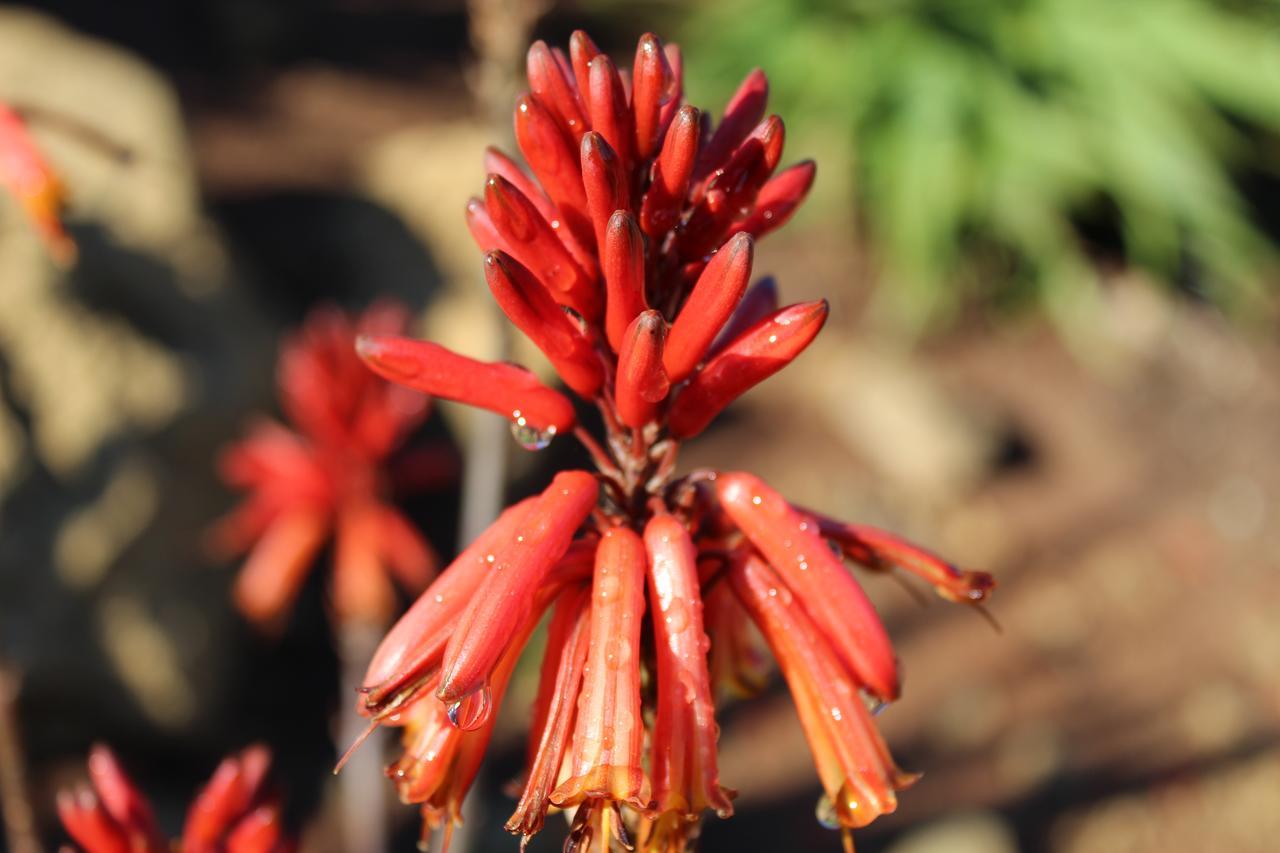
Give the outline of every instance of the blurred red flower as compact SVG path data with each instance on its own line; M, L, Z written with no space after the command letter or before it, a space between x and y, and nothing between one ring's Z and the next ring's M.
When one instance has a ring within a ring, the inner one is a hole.
M292 853L297 843L284 831L279 797L267 780L271 757L267 748L255 745L224 759L188 810L182 838L171 844L163 835L146 800L126 774L111 750L99 744L91 749L88 764L91 785L59 793L57 804L63 826L76 843L88 853L168 853L174 849L183 853Z
M214 547L223 554L250 554L234 586L234 601L249 619L263 626L277 622L288 610L323 544L333 541L332 602L338 618L383 626L394 612L395 598L389 574L411 593L421 592L433 575L437 558L411 522L390 502L393 492L433 487L452 480L457 462L445 448L429 448L403 458L393 471L388 459L429 413L425 398L380 379L363 367L352 346L358 334L392 334L404 331L408 318L403 308L379 303L355 318L333 307L312 311L300 330L282 343L277 372L282 411L296 431L266 419L253 426L246 438L223 453L219 472L229 485L250 491L247 499L211 531Z
M601 444L579 425L571 399L515 364L479 362L429 343L373 333L360 338L358 352L377 373L410 388L489 409L509 418L519 442L533 450L570 433L586 446L598 470L561 472L541 494L510 508L445 570L384 639L366 674L360 708L376 722L405 727L405 754L389 770L403 801L422 804L426 827L456 821L516 657L544 611L553 611L534 713L526 778L509 830L529 840L551 808L576 809L566 850L682 851L696 838L704 811L730 815L732 793L718 782L713 675L740 691L760 686L761 634L787 678L825 790L823 811L851 845L850 831L896 808L896 792L915 778L895 767L868 709L899 697L898 668L886 631L841 556L878 570L900 565L925 577L951 600L977 602L994 585L984 573L964 573L896 538L810 515L749 474L698 471L675 477L678 444L700 433L733 400L798 357L821 330L829 308L824 300L781 307L771 278L750 285L755 240L784 223L804 198L815 176L811 161L780 169L784 124L766 113L767 81L759 70L749 74L717 122L682 101L680 52L649 34L641 38L629 76L578 31L565 54L538 41L528 52L529 91L515 103L515 136L533 177L499 151L487 152L484 195L467 206L468 226L483 252L487 284L504 312L541 350L570 391L599 409L607 435Z
M8 105L0 102L0 182L20 204L25 215L53 258L63 264L72 262L76 256L76 246L63 228L62 218L67 202L65 187L37 146L21 116Z

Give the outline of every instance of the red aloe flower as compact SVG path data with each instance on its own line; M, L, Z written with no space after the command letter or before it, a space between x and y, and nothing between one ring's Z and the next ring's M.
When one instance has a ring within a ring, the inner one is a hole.
M101 744L92 748L88 763L91 785L59 793L57 807L65 830L86 853L168 853L172 850L182 853L290 853L297 845L284 830L279 797L267 779L271 758L267 748L255 745L224 759L189 808L181 840L171 843L165 839L144 796L137 789L110 750Z
M781 664L811 744L832 823L847 831L895 808L895 793L914 778L896 769L864 703L897 699L900 679L886 630L840 555L874 569L898 565L923 576L951 600L975 602L993 586L988 575L962 572L886 534L800 511L751 475L698 471L675 477L678 443L702 432L726 405L797 358L821 330L829 307L822 301L780 307L772 278L750 285L755 240L789 219L813 183L812 162L778 170L785 136L780 118L766 115L767 81L759 70L748 76L716 125L682 100L680 53L648 34L641 39L629 79L580 31L565 52L538 42L528 52L529 91L515 103L516 140L533 176L491 148L484 192L466 207L467 224L484 255L485 279L502 309L544 354L569 390L600 410L607 435L600 443L578 424L572 399L514 364L478 362L433 344L382 335L361 337L357 350L374 371L400 384L507 415L520 442L533 449L569 433L585 445L598 470L562 472L544 492L508 510L448 567L385 638L367 672L360 708L374 723L406 726L405 754L390 770L405 800L423 803L428 827L451 819L474 774L511 668L532 627L555 602L538 691L520 800L506 827L527 843L552 807L575 810L566 850L682 851L697 837L703 813L732 814L731 792L719 783L715 710L717 686L748 694L763 685L765 643Z
M60 263L69 263L76 258L76 246L63 227L62 219L67 203L66 190L57 174L50 166L33 140L23 119L8 105L0 103L0 182L15 198L51 256Z
M287 611L324 543L333 540L332 600L338 617L384 625L394 610L394 595L388 572L413 594L422 590L431 579L437 558L413 525L389 502L394 486L421 488L451 477L452 460L441 450L420 452L395 471L399 480L393 481L387 459L428 415L427 403L420 395L373 377L363 366L351 344L356 334L401 332L408 316L399 308L382 303L353 318L334 308L319 308L282 346L277 370L282 410L298 431L267 420L255 425L245 439L224 452L220 466L223 479L251 494L212 531L215 547L227 554L250 553L234 587L234 599L247 618L264 625L278 622Z

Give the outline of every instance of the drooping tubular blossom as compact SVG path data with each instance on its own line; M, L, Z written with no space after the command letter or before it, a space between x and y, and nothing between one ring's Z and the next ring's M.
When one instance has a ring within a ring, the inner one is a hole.
M294 839L286 832L282 819L280 796L268 779L271 757L267 748L255 745L224 759L188 808L181 840L171 842L164 837L145 798L137 789L111 751L100 744L91 750L88 763L90 785L59 793L57 805L62 824L75 843L87 853L257 853L290 853L297 848Z
M428 413L427 401L418 394L377 378L365 368L351 346L356 334L396 332L404 328L408 317L400 307L379 303L356 318L333 308L319 308L282 345L277 370L281 409L295 429L265 419L252 427L244 440L225 451L219 464L224 481L250 495L212 530L213 547L227 555L249 552L233 589L235 603L251 621L266 626L277 624L286 613L325 542L333 541L332 599L337 618L384 625L393 612L396 597L389 576L415 595L425 587L434 573L436 557L428 544L392 502L396 494L441 486L454 477L455 460L444 447L405 451L393 468L388 461Z
M823 814L846 833L895 808L895 793L913 780L895 766L866 708L899 697L897 663L884 626L841 557L877 571L897 566L922 576L953 601L976 602L992 588L988 575L962 572L888 534L799 510L752 475L702 470L676 476L679 443L705 432L719 412L799 356L822 330L829 308L823 300L781 306L772 277L753 282L754 242L789 220L813 184L813 163L782 167L784 124L767 113L768 80L753 70L719 117L683 103L681 54L649 34L641 39L628 77L582 32L563 51L538 41L528 53L529 92L516 99L515 137L528 172L502 152L486 151L487 181L465 210L468 228L482 252L485 280L502 310L543 354L568 391L601 412L603 441L581 426L571 397L515 364L479 362L429 343L388 335L365 335L356 347L373 371L405 386L503 414L522 445L539 450L557 436L573 435L587 450L597 470L562 472L542 493L510 508L445 570L386 637L370 665L358 707L376 723L405 727L405 753L388 771L405 801L422 804L426 827L454 821L485 745L510 672L534 624L552 609L518 803L506 826L526 843L556 807L572 814L566 850L676 853L692 848L707 811L728 818L733 794L718 778L716 697L749 695L763 686L769 649L780 663L809 739L824 791Z

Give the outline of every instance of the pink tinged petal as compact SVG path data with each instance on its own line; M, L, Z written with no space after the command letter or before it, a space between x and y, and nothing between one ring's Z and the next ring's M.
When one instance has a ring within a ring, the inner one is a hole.
M462 615L446 648L440 684L436 696L450 706L489 688L487 683L497 663L510 644L513 635L533 607L535 594L548 574L566 552L578 528L595 508L599 489L595 477L580 470L559 473L533 506L516 536L496 544L489 574Z
M115 823L122 828L134 844L143 843L159 845L161 836L149 803L125 772L115 755L106 747L99 744L92 747L88 761L89 775L100 802Z
M283 842L284 831L283 822L279 805L272 803L259 806L243 818L235 827L226 840L225 853L276 853ZM189 853L184 849L183 853Z
M780 495L751 474L728 473L717 476L716 491L724 511L777 571L831 643L835 653L871 694L885 703L899 696L898 666L887 634L866 594L824 541L815 522L795 511Z
M566 70L543 40L537 40L529 49L526 62L527 75L531 91L537 100L554 113L576 143L589 128L571 71L566 75Z
M378 336L358 338L356 346L360 355L375 372L387 379L431 395L461 402L501 414L520 424L539 430L562 434L572 429L576 420L572 404L564 395L545 386L529 370L512 364L482 362L462 356L436 344L404 338Z
M87 853L138 853L126 831L108 814L92 791L86 787L74 791L59 791L56 802L60 821L67 832ZM152 848L159 853L160 847Z

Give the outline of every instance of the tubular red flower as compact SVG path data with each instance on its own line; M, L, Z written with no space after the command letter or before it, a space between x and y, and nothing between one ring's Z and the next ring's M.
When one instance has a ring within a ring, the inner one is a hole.
M615 394L618 416L623 424L638 430L654 419L659 403L667 397L670 386L662 361L667 326L659 312L650 310L636 316L626 331L619 352L618 369L615 385Z
M534 272L549 288L556 299L589 319L599 314L600 299L593 285L590 271L581 268L549 222L543 219L534 205L511 183L499 175L490 175L485 184L485 208L498 234L505 243L510 254L523 265ZM586 240L592 239L584 211L583 226Z
M541 830L553 790L570 746L580 687L586 665L589 642L590 590L586 588L569 588L561 595L548 630L547 650L543 660L531 731L527 776L516 810L506 823L506 829L527 839Z
M527 424L535 429L557 433L571 430L576 420L571 402L563 395L545 386L528 370L511 364L481 362L455 353L437 344L398 337L364 337L357 338L356 346L358 353L375 372L384 377L428 394L470 404L508 417L521 426Z
M745 332L705 364L674 401L669 417L672 436L683 439L698 434L730 403L743 393L789 364L811 343L823 326L828 312L826 300L785 307Z
M845 829L863 827L880 815L896 810L896 791L908 786L918 778L897 768L840 659L810 616L810 612L798 602L780 576L756 556L735 559L728 576L733 590L763 632L791 689L828 801L840 826Z
M664 364L672 383L681 382L693 372L724 324L731 316L742 297L751 273L754 249L750 236L739 232L709 262L697 281L671 327L664 353Z
M511 641L513 631L531 611L533 594L551 569L566 552L577 529L595 507L598 491L597 479L584 471L571 471L559 473L529 511L516 538L496 544L488 575L463 613L445 651L440 685L435 695L449 706L486 691L493 669ZM486 716L484 708L465 707L458 712L468 724L471 710L480 721ZM475 699L482 705L486 702L482 694Z
M649 592L654 631L657 666L657 710L653 733L652 768L655 808L660 813L674 812L683 820L696 820L708 807L724 818L733 814L728 793L720 786L716 749L719 730L714 718L714 701L705 657L711 644L704 629L702 600L699 587L696 550L683 524L670 514L657 514L645 526L644 539L649 565Z
M983 601L997 584L988 572L962 570L935 554L911 543L894 534L867 525L844 523L816 513L809 513L817 522L822 535L837 542L848 558L868 568L882 570L898 567L918 576L933 586L939 596L956 603L975 603Z
M221 454L220 473L228 484L251 492L244 502L211 530L213 545L227 557L250 551L233 589L233 598L245 616L262 627L278 627L324 543L335 537L335 567L331 585L337 618L383 624L394 609L394 594L388 575L393 573L410 592L416 593L429 581L435 562L429 546L390 502L393 483L387 462L428 414L427 401L413 391L384 382L362 365L351 344L358 332L380 334L400 332L408 320L403 308L377 303L356 317L332 308L315 309L300 329L283 340L277 371L281 406L297 433L270 421L253 426L246 438ZM437 469L446 457L437 452L432 458Z
M512 159L496 148L490 147L485 150L484 165L486 173L499 175L513 185L535 208L543 219L547 222L578 265L586 271L594 267L593 255L579 242L578 237L563 224L557 207L540 188Z
M620 210L613 213L608 222L602 252L606 297L605 329L608 340L615 352L620 352L627 329L636 316L648 308L645 299L644 239L633 214Z
M296 845L284 832L278 797L266 782L271 757L264 747L253 747L224 760L188 811L181 847L184 853L289 853ZM167 853L180 847L163 839L146 799L140 794L109 750L95 745L89 757L89 774L94 788L81 787L74 793L60 791L57 802L60 819L69 834L88 853Z
M725 512L782 577L829 640L836 654L872 695L884 702L896 700L900 692L897 664L888 636L865 593L823 540L815 523L794 510L781 496L753 475L742 473L721 474L716 481L717 495Z
M575 728L569 778L553 791L550 801L561 808L582 804L585 800L606 800L647 809L651 796L650 782L643 768L644 729L641 714L639 670L641 621L644 611L645 550L640 537L628 529L615 526L606 531L598 547L592 591L590 625L590 645Z
M487 576L494 561L490 559L498 545L515 537L538 499L530 497L507 509L445 569L384 637L373 657L364 677L364 713L380 715L389 707L400 706L438 670L447 642L461 613Z
M603 382L603 371L599 359L590 342L574 324L535 277L515 260L501 252L491 252L485 256L485 274L490 290L508 318L548 357L558 374L574 392L586 398L593 396Z
M726 584L716 584L704 597L704 620L708 635L714 638L708 664L712 683L730 695L741 698L756 695L765 687L770 669L763 641L747 614Z

